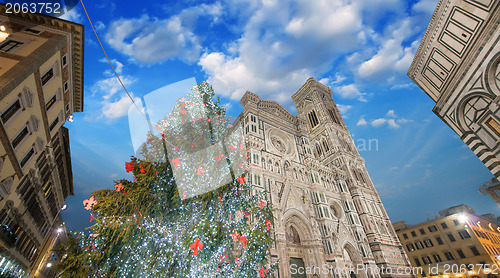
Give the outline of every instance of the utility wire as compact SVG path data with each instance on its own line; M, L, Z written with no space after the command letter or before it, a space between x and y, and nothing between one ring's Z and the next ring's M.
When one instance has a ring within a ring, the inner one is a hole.
M92 29L96 37L105 56L108 62L112 68L114 73L116 76L119 82L134 105L138 110L140 113L146 120L150 126L151 127L152 126L150 122L146 116L138 106L131 95L126 88L124 84L118 74L116 70L106 52L96 31L83 2L83 0L80 0L80 4L81 3Z

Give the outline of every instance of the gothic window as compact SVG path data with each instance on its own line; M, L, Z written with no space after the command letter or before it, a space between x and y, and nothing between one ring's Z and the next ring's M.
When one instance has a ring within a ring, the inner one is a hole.
M318 146L320 145L316 143L316 145L315 145L318 156L319 157L321 157L323 153L322 154L322 150L320 146Z
M325 150L325 152L328 152L329 150L329 148L327 143L324 139L322 143L323 143L323 146Z
M339 190L339 192L342 192L340 193L345 192L343 187L340 181L338 184Z
M278 163L276 161L275 168L277 169L277 173L280 174L281 174L280 167Z
M313 109L308 115L309 120L311 125L311 128L313 128L318 125L319 122L315 111Z
M287 234L286 233L287 240L295 244L300 244L301 242L300 237L297 231L294 226L290 226L290 227Z
M253 164L257 164L258 166L259 160L259 154L257 153L253 153L252 151L252 162Z
M329 109L328 111L331 118L334 123L339 124L340 124L338 120L335 116L333 111Z
M473 123L477 122L477 121L487 109L488 106L491 101L490 99L485 98L481 96L475 96L477 97L473 97L466 102L463 113L466 126L470 126Z

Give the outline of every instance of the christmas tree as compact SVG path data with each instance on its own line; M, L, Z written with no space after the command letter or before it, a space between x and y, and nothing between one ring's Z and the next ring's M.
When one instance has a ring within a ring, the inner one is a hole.
M248 155L240 128L229 124L219 99L214 103L214 92L211 86L204 82L192 88L192 92L178 100L172 111L151 130L138 155L125 164L126 171L134 174L133 181L123 179L116 181L113 189L105 189L94 192L84 203L85 208L91 211L90 221L95 223L84 231L73 234L60 250L64 255L56 270L64 277L271 277L273 267L268 262L272 240L270 230L273 224L272 209L261 192L254 192L248 183L245 174Z

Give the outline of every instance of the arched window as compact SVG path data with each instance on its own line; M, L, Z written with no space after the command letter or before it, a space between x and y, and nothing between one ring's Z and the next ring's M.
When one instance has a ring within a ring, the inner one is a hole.
M329 109L328 111L333 122L340 125L340 124L336 116L335 116L333 111Z
M320 145L316 143L316 145L315 145L318 156L318 157L322 156L322 150L320 146L318 146Z
M308 115L309 120L311 125L311 128L313 128L317 125L318 125L319 122L316 114L314 110L312 110Z
M328 152L329 150L329 148L327 143L324 139L322 143L323 143L323 146L325 150L325 152Z

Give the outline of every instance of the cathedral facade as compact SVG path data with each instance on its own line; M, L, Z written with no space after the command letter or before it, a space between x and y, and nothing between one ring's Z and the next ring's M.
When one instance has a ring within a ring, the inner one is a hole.
M263 100L253 93L247 91L240 102L244 109L234 123L243 129L249 148L249 181L256 190L266 191L267 201L273 204L275 222L273 230L275 241L271 251L273 261L278 261L279 269L275 272L275 277L341 277L411 277L412 275L404 272L409 266L409 262L376 190L332 96L332 90L311 77L291 98L297 108L298 115L294 116L275 101Z

